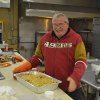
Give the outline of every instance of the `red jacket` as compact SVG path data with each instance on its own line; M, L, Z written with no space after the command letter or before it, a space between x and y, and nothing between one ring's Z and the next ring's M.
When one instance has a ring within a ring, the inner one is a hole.
M51 32L45 34L40 40L36 49L35 54L29 61L32 65L34 67L35 67L40 64L41 60L45 61L44 62L45 69L45 73L49 75L62 81L62 82L59 86L62 90L67 91L68 84L67 79L69 76L73 78L75 81L78 87L80 86L80 82L81 78L83 75L86 68L86 55L84 43L83 43L81 38L80 35L75 32L71 29L70 28L69 32L60 39L59 39Z

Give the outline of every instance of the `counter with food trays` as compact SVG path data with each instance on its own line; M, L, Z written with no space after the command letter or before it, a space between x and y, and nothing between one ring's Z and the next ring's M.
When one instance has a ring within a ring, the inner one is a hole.
M2 67L2 61L0 67L0 72L3 74L4 78L1 78L0 81L0 100L9 100L10 97L10 100L27 100L26 98L30 95L31 95L30 97L34 96L32 97L36 98L34 97L41 97L39 98L34 100L42 100L42 96L43 97L45 92L49 90L49 91L53 91L54 92L54 96L53 100L72 100L71 98L58 87L58 84L62 81L55 79L54 78L44 74L44 73L39 72L35 71L24 72L16 74L15 76L17 80L14 79L13 76L12 70L16 67L20 65L26 61L20 54L16 53L15 52L16 57L14 62L12 61L4 62L4 58L3 61L3 63L9 63L8 67L3 65ZM13 57L10 57L12 56L8 57L10 59ZM6 59L7 61L7 56ZM2 56L1 58L3 58ZM38 80L39 78L39 82ZM40 80L41 78L41 82ZM44 98L43 100L45 100Z

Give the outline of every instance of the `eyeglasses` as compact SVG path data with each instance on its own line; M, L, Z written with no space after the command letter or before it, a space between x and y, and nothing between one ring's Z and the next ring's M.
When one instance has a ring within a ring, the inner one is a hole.
M61 23L58 24L54 23L53 22L53 26L56 27L61 27L65 25L67 23L65 22Z

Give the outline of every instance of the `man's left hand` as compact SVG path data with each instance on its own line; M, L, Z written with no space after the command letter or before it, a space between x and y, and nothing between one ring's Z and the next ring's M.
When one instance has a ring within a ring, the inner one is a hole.
M68 92L74 92L72 91L76 90L77 86L75 81L70 77L67 78L68 83L69 81Z

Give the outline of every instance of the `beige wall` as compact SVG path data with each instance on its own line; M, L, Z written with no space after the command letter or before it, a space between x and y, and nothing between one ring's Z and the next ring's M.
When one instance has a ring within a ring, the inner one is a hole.
M17 39L18 35L18 0L11 0L11 3L10 8L0 8L0 21L3 21L3 40L7 42L6 43L10 44L9 45L9 47L12 47L16 49L18 45L17 43L18 41L17 42L18 38Z

